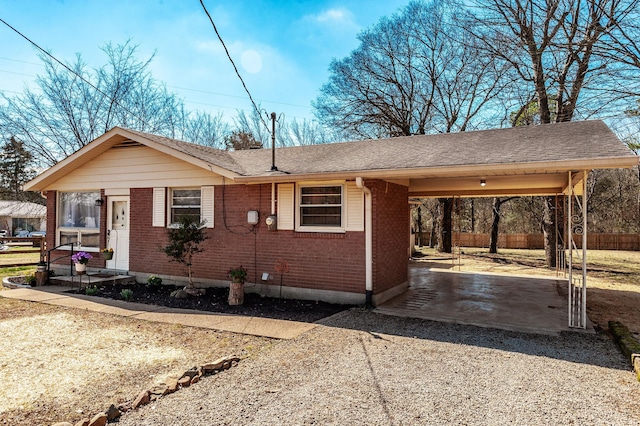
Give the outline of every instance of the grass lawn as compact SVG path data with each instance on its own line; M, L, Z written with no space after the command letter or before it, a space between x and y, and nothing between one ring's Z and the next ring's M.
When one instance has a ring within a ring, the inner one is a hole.
M0 267L5 266L11 266L21 264L38 263L40 259L40 249L36 247L13 246L8 250L4 251L0 251Z
M14 276L27 275L35 272L36 268L35 264L40 261L40 249L35 247L14 246L7 251L0 251L0 290L3 288L1 282L3 278ZM27 265L25 266L15 266L17 265Z

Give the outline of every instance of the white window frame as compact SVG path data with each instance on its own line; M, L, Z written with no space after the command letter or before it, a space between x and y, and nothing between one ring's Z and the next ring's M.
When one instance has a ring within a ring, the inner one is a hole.
M193 191L197 191L200 197L200 203L198 207L199 214L198 217L199 217L198 222L202 222L202 196L201 187L186 187L184 188L177 187L173 188L169 188L169 196L167 214L167 222L169 227L177 227L178 223L172 220L174 207L176 207L174 204L174 191L186 190Z
M341 233L345 233L346 217L346 198L345 181L332 181L328 182L310 182L298 183L296 186L296 212L295 216L296 226L296 231L301 232ZM304 225L301 223L303 206L302 203L302 189L310 187L341 187L341 193L340 195L341 199L340 207L341 211L340 218L341 226L326 226Z
M56 203L56 246L60 246L61 244L62 233L76 233L77 237L77 242L74 246L74 250L81 249L88 252L97 252L100 250L99 241L100 237L98 237L98 246L86 246L82 244L84 234L96 234L100 235L100 224L101 220L100 216L102 212L101 207L96 206L99 210L98 220L95 227L60 226L67 220L61 217L63 204L61 200L63 194L78 193L85 193L96 194L95 197L96 200L101 198L100 190L95 190L91 191L58 191ZM71 250L71 245L65 245L58 248L61 250Z

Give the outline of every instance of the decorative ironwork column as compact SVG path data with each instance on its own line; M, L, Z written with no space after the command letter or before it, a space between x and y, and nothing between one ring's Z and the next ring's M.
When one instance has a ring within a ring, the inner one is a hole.
M567 222L567 238L565 247L568 257L567 265L568 275L568 323L569 327L585 329L587 324L586 305L586 280L587 230L587 187L588 171L582 171L582 183L581 194L575 193L573 180L579 173L568 172ZM575 274L574 267L580 264L581 274ZM576 239L581 237L581 251L577 248Z

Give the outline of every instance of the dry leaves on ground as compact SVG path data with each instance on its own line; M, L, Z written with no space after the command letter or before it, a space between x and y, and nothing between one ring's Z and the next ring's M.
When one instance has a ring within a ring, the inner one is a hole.
M0 384L0 424L15 425L51 424L60 421L74 422L107 409L111 403L120 403L134 398L138 393L170 376L180 376L185 369L227 355L249 356L269 346L273 340L263 338L145 321L36 303L0 298Z

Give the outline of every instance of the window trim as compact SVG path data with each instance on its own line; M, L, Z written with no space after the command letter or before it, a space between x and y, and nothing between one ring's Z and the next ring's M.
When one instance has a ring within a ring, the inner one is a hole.
M168 193L169 191L167 214L167 228L175 228L178 226L178 222L172 221L173 212L174 206L174 191L179 190L186 190L197 191L200 195L200 203L198 207L199 213L199 217L198 222L202 221L202 212L203 208L202 203L202 191L201 187L170 187Z
M57 191L56 198L56 219L55 240L59 250L63 250L72 251L70 244L61 245L61 236L62 232L76 233L77 235L78 242L74 244L73 251L82 250L88 252L100 252L100 243L96 246L86 246L82 245L82 234L101 234L101 230L102 212L101 208L98 210L100 215L97 222L97 227L72 227L60 226L63 221L61 217L62 201L61 203L62 194L79 193L94 193L98 195L96 199L101 197L101 193L100 190L77 190L75 191Z
M346 233L346 227L346 181L323 181L321 182L300 182L296 184L295 193L295 231L298 232L335 233ZM302 188L317 187L335 187L333 186L341 188L340 198L341 196L340 209L341 226L324 226L302 225L301 220L302 215L301 210L303 208L302 201Z

